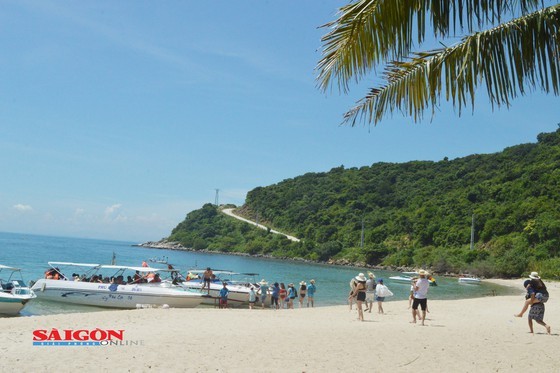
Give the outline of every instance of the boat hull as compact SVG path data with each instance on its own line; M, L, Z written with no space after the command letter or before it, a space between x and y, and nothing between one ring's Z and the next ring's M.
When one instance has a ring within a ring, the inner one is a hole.
M459 278L458 281L459 283L464 284L480 284L481 280L477 278Z
M44 279L40 279L33 285L32 289L39 299L66 303L110 308L129 309L141 308L145 305L156 306L166 305L173 308L193 308L201 304L204 298L202 295L165 283L153 284L141 284L121 285L101 283L92 283L77 281L71 281Z
M201 290L202 283L198 281L186 281L181 284L186 288L195 291L200 291L204 295L208 295L203 299L203 304L215 304L219 300L220 296L220 292L223 287L222 283L211 283L209 294L207 289ZM248 304L249 294L249 288L243 286L233 285L228 285L228 304L233 306L238 305Z

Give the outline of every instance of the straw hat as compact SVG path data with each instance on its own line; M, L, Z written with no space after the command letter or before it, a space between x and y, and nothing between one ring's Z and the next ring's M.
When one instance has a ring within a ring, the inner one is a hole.
M369 279L370 278L375 278L375 276L372 272L368 272Z
M531 275L530 273L529 278L534 279L540 279L539 274L538 276L538 272L531 272Z
M301 281L300 284L301 285L306 285L306 282L305 281Z
M268 282L265 281L265 279L262 279L260 283L262 285L268 285Z
M367 280L364 274L363 273L359 273L359 275L355 277L356 280L361 282L365 282Z
M316 280L312 279L311 278L310 283L314 284L316 282L314 281Z
M421 276L426 276L430 274L426 271L422 269L418 271L418 274Z

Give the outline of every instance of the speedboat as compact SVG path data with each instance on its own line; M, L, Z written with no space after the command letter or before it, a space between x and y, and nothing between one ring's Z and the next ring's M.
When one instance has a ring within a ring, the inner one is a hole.
M477 277L469 275L465 275L458 278L458 282L461 284L479 284L481 283L481 279Z
M176 271L147 267L141 267L61 262L49 262L50 269L45 273L45 277L36 281L32 287L38 298L46 300L67 303L112 308L129 309L159 306L177 308L193 308L201 304L204 298L200 293L191 291L170 281L165 281L165 276L176 274ZM71 277L68 273L72 273Z
M405 282L410 283L413 279L412 277L404 276L392 276L388 278L391 280L401 282Z
M255 280L258 273L240 273L227 270L212 270L214 276L211 281L209 291L201 288L204 284L202 277L203 270L188 270L186 280L180 284L188 289L194 290L208 295L202 302L206 304L215 304L220 297L220 292L225 282L229 291L228 296L228 304L235 306L248 303L249 293L251 286L257 292L260 286Z
M28 302L36 297L35 293L27 286L23 280L20 269L3 265L0 265L0 284L1 288L0 295L0 315L13 316L18 314L25 306Z

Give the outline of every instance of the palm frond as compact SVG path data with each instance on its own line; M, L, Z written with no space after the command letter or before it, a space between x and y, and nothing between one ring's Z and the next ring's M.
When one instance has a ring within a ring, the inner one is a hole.
M323 46L322 57L316 66L318 87L324 92L336 81L339 90L346 92L351 79L358 80L374 69L379 62L388 59L400 59L410 54L413 43L422 44L426 33L426 20L431 20L432 30L437 37L445 37L465 27L471 33L475 27L480 28L500 21L503 15L537 9L542 0L363 0L359 0L340 8L338 19L322 26L331 29L322 39Z
M414 54L406 61L394 61L386 67L384 74L387 84L373 89L349 111L344 115L344 123L350 123L353 127L359 119L376 124L387 114L398 110L418 121L428 107L432 107L432 114L439 101L443 90L445 94L445 99L452 102L460 114L469 100L474 110L476 88L481 84L485 85L492 107L505 105L509 106L511 100L529 89L537 89L557 95L560 93L560 4L520 17L489 30L468 36L455 46Z

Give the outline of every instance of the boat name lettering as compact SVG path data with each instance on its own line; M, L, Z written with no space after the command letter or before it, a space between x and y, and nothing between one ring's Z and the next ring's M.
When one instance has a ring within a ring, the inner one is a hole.
M105 290L107 289L107 286L105 285L100 285L99 284L98 289Z
M89 330L85 329L72 330L70 329L59 330L53 327L51 330L39 329L33 331L33 341L95 341L118 340L122 341L124 337L124 330L116 330L110 329L106 330L97 328Z

